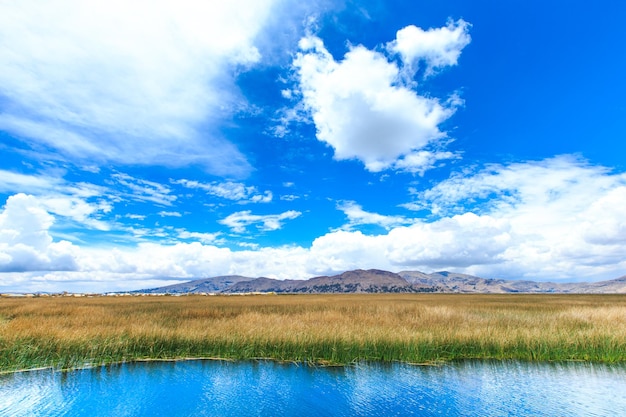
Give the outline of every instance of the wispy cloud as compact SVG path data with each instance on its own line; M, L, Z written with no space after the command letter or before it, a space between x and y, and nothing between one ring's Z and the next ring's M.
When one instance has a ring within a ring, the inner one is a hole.
M110 190L106 187L85 183L70 183L64 179L61 172L55 173L51 172L34 174L24 174L0 169L0 191L9 194L28 194L49 212L61 216L69 221L91 229L106 231L111 228L110 223L103 221L101 216L112 211L112 204L108 197Z
M201 242L204 244L213 244L218 243L219 236L222 234L218 232L214 233L190 232L186 230L178 229L178 238L182 240L193 240Z
M146 215L132 214L126 214L124 217L135 220L145 220L146 216L147 217Z
M24 0L19 3L3 2L0 8L0 94L4 103L0 123L0 128L72 158L92 163L155 164L170 166L197 164L214 173L240 175L249 171L250 167L244 156L215 130L206 134L207 122L230 116L242 100L234 83L236 72L259 61L260 53L254 42L270 15L274 1L237 0L230 2L163 1L156 7L148 2L111 1L104 3L87 3L75 0L54 0L43 3L33 0Z
M136 178L124 173L116 173L111 175L113 182L117 187L121 186L124 188L117 188L124 197L139 201L150 202L163 206L171 206L178 196L172 194L171 188L166 185L152 181Z
M204 183L192 180L182 179L171 182L192 189L199 189L204 191L208 194L214 196L229 200L236 201L242 204L251 203L268 203L272 201L273 195L271 191L259 192L256 186L247 186L242 183L230 181L224 182L220 182Z
M292 220L300 216L303 213L293 210L287 211L280 214L262 215L254 215L251 211L247 210L234 213L219 221L219 223L231 228L232 231L238 233L244 233L248 226L255 225L261 230L266 231L274 231L282 228L284 220Z
M109 179L104 179L105 186L83 182L74 183L64 178L65 171L44 172L29 174L24 174L0 169L0 191L10 195L21 193L27 194L37 201L39 205L49 212L57 216L57 229L78 226L93 230L108 231L122 227L117 221L123 218L127 218L135 220L145 220L145 215L130 214L121 216L114 214L116 205L120 203L131 201L150 204L155 204L162 207L171 207L177 198L168 186L155 182L132 177L122 173L113 173ZM163 210L158 214L176 212Z
M350 230L361 225L378 225L388 230L394 227L412 223L412 221L402 216L388 216L370 212L364 211L360 205L353 201L345 201L338 204L337 208L345 213L348 219L348 223L341 228L344 230Z
M6 170L0 170L0 192L16 192L19 190L30 192L37 192L48 191L57 188L66 182L60 177L47 175L29 175Z
M160 211L158 214L159 216L164 217L182 217L182 215L180 212L170 211Z

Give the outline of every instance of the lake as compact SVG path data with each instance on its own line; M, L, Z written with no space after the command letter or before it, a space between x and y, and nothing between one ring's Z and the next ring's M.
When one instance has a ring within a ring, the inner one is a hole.
M626 415L626 367L583 363L540 364L513 362L472 361L434 366L418 366L403 364L362 364L346 367L317 367L271 362L237 362L195 360L172 362L138 362L65 372L46 370L0 375L0 416L319 416L379 416L383 415L450 416L458 415L521 416L607 416Z

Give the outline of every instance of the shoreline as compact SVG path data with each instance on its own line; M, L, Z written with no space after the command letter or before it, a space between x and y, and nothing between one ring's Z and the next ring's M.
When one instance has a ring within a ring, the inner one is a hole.
M260 362L270 362L278 364L301 366L315 368L344 368L362 365L392 365L396 364L419 367L436 367L469 362L477 362L518 363L538 365L581 364L624 367L626 370L626 361L613 362L578 360L580 359L560 360L536 360L485 358L470 358L432 361L424 362L390 361L371 361L367 360L342 363L331 363L274 359L270 357L264 358L256 358L238 359L211 357L181 357L179 358L141 358L130 360L88 365L70 368L60 368L52 366L47 366L9 371L0 371L0 377L9 375L33 372L46 371L61 373L94 369L106 367L147 363L160 363L183 362L199 361L233 363Z

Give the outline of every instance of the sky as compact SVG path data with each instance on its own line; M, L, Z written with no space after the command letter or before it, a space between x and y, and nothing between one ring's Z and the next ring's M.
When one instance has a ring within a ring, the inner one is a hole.
M235 0L227 2L178 1L0 0L0 292L100 292L133 290L222 275L301 279L358 269L450 271L490 278L567 282L608 280L626 275L626 24L626 2L614 1L380 0Z

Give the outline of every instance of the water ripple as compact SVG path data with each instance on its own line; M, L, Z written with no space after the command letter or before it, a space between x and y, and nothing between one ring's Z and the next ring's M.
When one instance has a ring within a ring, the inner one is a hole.
M541 415L605 416L626 415L626 367L580 363L560 364L534 364L514 362L465 362L440 366L426 366L366 364L343 368L320 368L265 362L245 362L187 361L125 364L70 372L36 371L0 376L0 416L224 416L367 416L376 415L459 416L488 415L492 416Z

